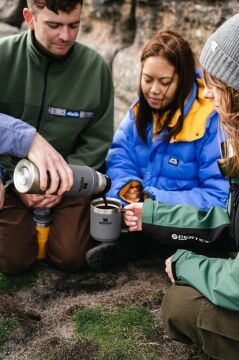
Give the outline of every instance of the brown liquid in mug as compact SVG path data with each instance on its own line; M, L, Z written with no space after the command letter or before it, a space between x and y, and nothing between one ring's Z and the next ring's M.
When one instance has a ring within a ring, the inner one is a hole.
M107 205L107 207L105 206L97 206L97 208L102 209L114 209L117 207Z
M96 206L97 208L102 209L115 209L118 207L114 205L109 205L105 196L103 194L102 198L103 198L104 205L98 206Z
M113 209L111 206L110 208L107 202L106 196L104 195L102 196L105 206L104 207L100 207L98 208L107 209Z

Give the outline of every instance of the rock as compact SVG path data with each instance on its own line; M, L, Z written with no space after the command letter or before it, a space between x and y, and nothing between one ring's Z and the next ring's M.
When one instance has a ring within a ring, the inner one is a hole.
M0 37L2 37L15 34L19 33L19 28L15 27L3 22L0 22Z
M22 12L23 9L26 5L26 0L1 0L0 3L0 20L9 24L18 27L19 29L23 21L23 17Z
M134 16L135 10L135 5L133 0L91 0L85 0L81 25L81 30L79 34L79 39L81 42L93 47L101 53L111 67L114 57L120 50L133 43L135 34L135 20Z
M223 22L234 14L239 12L239 0L232 0L225 2L214 0L112 0L84 0L84 4L80 31L78 40L98 50L107 61L112 71L115 88L115 126L121 121L131 103L137 96L140 71L140 57L143 46L150 37L162 28L172 29L178 32L189 41L197 59L208 35ZM0 20L4 21L19 27L22 23L22 17L21 12L27 0L0 0ZM0 28L0 36L16 33L17 29L5 26L1 23ZM20 32L27 26L23 23Z
M140 70L140 57L143 46L151 36L163 28L170 29L179 32L190 44L195 55L197 67L199 66L198 59L202 48L209 34L223 22L234 14L239 12L239 2L236 0L229 1L223 4L220 2L207 0L201 1L179 0L175 1L165 0L138 0L135 10L135 18L136 24L134 42L132 45L116 53L113 62L113 77L115 88L115 128L123 118L133 100L136 99L139 82Z

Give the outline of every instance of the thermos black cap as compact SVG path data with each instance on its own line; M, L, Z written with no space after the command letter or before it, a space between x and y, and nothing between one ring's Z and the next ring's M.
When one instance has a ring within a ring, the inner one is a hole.
M52 220L52 214L50 208L44 207L40 207L42 208L34 208L33 213L33 219L36 223L45 224L49 224Z

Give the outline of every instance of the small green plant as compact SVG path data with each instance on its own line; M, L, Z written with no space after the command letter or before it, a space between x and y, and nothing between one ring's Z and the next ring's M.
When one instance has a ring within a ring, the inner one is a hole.
M23 274L15 276L11 275L6 275L0 272L0 294L7 293L5 292L12 291L18 291L24 288L30 288L34 286L40 281L44 281L50 277L50 272L46 270L44 266L39 262L34 265L34 268L28 270Z
M160 331L159 327L156 327L154 323L153 318L149 310L143 307L134 307L119 306L115 310L111 310L100 308L84 308L79 310L73 317L77 332L88 339L97 343L99 347L99 355L101 360L136 360L147 359L152 360L157 359L153 344L147 341L147 336L155 334Z
M0 348L1 348L3 344L7 341L9 337L13 332L19 325L19 322L13 317L11 318L5 319L1 319L0 317Z
M153 304L157 305L161 305L164 295L164 292L161 290L158 291L151 294L151 300L153 303Z

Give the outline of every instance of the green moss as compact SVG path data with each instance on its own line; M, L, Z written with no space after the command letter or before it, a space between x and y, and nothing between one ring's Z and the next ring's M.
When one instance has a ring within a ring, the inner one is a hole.
M38 278L39 274L35 271L29 271L29 272L23 275L15 276L8 276L1 273L0 274L0 294L5 293L8 291L15 291L19 290L23 288L28 288L34 286Z
M57 359L53 356L55 355L48 354L46 355L41 355L33 356L25 358L23 359L26 360L52 360Z
M115 310L111 310L100 308L84 308L78 311L73 317L77 332L88 339L94 341L99 345L100 359L105 360L140 360L146 358L152 360L157 358L152 344L146 340L147 336L155 334L159 332L159 328L155 326L151 313L144 307L133 307L119 306Z
M19 325L19 323L13 316L12 318L6 319L0 319L0 348L5 343L14 331Z
M150 299L153 303L153 304L157 305L161 305L163 298L165 293L161 290L158 291L151 294L151 299Z
M45 266L45 264L40 263L36 262L36 263L33 268L32 268L28 270L23 274L17 275L16 276L10 275L6 275L0 272L0 294L7 293L5 292L12 291L17 291L26 288L30 288L36 285L40 282L44 282L51 277L51 273Z

